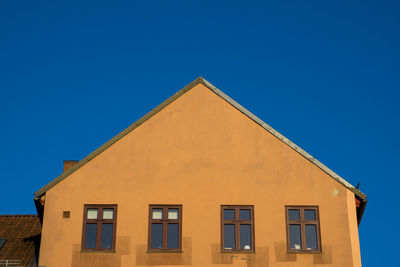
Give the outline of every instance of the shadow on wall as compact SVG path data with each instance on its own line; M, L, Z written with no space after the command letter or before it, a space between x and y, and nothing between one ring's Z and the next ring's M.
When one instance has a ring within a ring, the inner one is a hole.
M117 236L116 253L81 253L81 244L73 244L72 266L77 267L95 267L99 266L116 267L121 267L121 257L124 255L130 255L130 237ZM136 266L143 266L170 265L192 265L192 237L183 237L182 249L183 253L147 253L147 244L140 244L136 246ZM240 254L220 253L220 244L211 244L211 264L232 264L241 261L246 262L246 267L268 267L270 261L269 254L270 252L268 247L256 247L256 254ZM275 262L297 262L297 254L287 254L286 242L274 242ZM332 264L332 246L323 246L323 253L313 255L313 264Z
M239 262L237 261L242 261L246 262L246 267L255 267L259 266L268 267L269 265L269 251L268 247L255 247L256 253L254 254L238 254L224 253L220 253L220 244L211 244L211 264L231 264Z
M322 248L323 253L319 254L315 254L313 258L313 263L316 264L332 264L332 248L331 246L323 245Z
M136 246L136 266L143 266L166 265L192 265L192 237L183 237L182 244L182 253L147 253L147 244L140 244Z
M297 261L297 254L288 254L287 251L287 244L284 242L274 242L275 260L277 262L290 262Z
M297 254L288 254L286 245L287 246L285 242L274 242L275 258L276 262L293 262L297 261ZM332 264L332 247L328 245L329 246L326 245L322 247L322 251L324 251L320 254L313 254L313 264Z
M116 267L121 267L121 259L122 255L130 255L130 242L131 238L128 236L118 236L116 240L117 240L116 247L116 253L97 253L93 252L81 253L81 244L74 244L73 247L72 258L72 262L71 266L78 267L95 267L99 266Z

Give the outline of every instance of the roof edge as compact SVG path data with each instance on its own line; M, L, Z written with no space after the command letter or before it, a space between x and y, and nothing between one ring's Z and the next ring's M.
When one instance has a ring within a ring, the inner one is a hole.
M356 195L361 198L362 201L366 202L367 196L358 189L352 185L343 178L330 169L298 146L280 133L264 122L245 108L231 98L213 85L204 79L203 80L203 84L213 91L218 95L244 114L254 121L277 138L293 149L311 162L329 175L345 187L351 191Z
M253 114L202 77L200 76L189 84L170 97L137 121L121 132L108 141L83 159L43 187L35 193L36 198L44 194L51 188L71 174L92 159L98 155L127 134L156 114L179 97L197 85L201 83L223 99L277 138L314 164L338 182L351 191L364 202L367 202L367 196L355 187L305 151Z
M36 198L42 195L48 190L74 172L89 161L96 157L99 154L126 135L134 129L146 121L151 117L160 111L179 97L191 89L198 84L201 83L205 85L205 80L201 77L199 77L170 97L141 118L124 130L105 143L87 156L76 164L71 167L66 171L47 184L35 193Z
M3 215L0 215L0 217L39 217L38 215L32 214L15 214L13 215L7 214Z

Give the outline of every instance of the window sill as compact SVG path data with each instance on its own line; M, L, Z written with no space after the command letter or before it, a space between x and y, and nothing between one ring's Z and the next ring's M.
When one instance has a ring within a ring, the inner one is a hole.
M221 251L220 252L220 253L225 254L255 254L255 251L251 250L223 250Z
M113 249L107 249L101 250L97 249L99 250L93 249L81 249L80 253L115 253L117 252Z
M287 251L288 254L320 254L323 252L321 251Z
M183 253L183 251L179 249L149 249L148 248L147 253Z

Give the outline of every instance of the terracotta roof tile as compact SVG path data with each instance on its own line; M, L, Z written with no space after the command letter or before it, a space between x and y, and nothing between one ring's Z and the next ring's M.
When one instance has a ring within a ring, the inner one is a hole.
M0 260L20 260L22 266L28 266L38 253L40 242L41 227L39 219L37 215L0 215L0 238L7 238L6 242L0 250Z

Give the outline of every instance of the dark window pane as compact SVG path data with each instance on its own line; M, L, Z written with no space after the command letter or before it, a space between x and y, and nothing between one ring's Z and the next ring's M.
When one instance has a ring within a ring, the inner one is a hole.
M240 249L249 250L251 249L251 225L245 224L241 224L240 227Z
M86 231L85 244L85 248L91 249L92 248L96 248L97 227L97 224L86 224Z
M250 209L240 209L240 220L250 220L251 218L251 213Z
M306 225L306 246L307 250L318 250L317 235L317 230L316 225Z
M154 249L162 248L163 242L162 237L163 225L161 224L152 224L152 233L151 248L156 248Z
M235 218L235 210L233 209L224 209L224 219L227 220L234 220Z
M113 224L107 223L108 224L104 224L106 223L102 224L101 244L101 248L103 248L107 249L112 248L112 244L113 228Z
M290 209L288 210L289 220L300 220L300 210L296 209Z
M300 225L298 224L291 224L290 226L289 224L290 240L290 248L294 250L300 250L301 248L301 240Z
M167 245L168 248L179 248L179 229L178 224L168 224L167 227L168 228L167 233L168 244Z
M235 225L231 224L225 224L224 227L224 249L236 249L235 242Z
M0 238L0 250L2 248L7 241L7 239L5 238Z
M304 212L304 219L307 220L316 220L316 217L315 210L311 209L305 209Z

